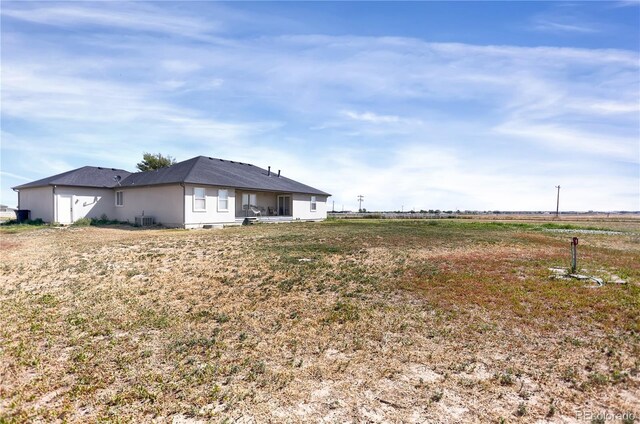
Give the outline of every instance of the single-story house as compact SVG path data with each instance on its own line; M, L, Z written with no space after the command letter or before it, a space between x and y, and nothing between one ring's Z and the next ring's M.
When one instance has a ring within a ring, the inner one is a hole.
M16 218L15 209L10 207L9 206L0 204L0 219L14 219Z
M108 219L142 224L155 223L170 227L193 228L228 225L241 223L246 219L262 221L323 220L327 215L327 199L330 194L285 177L277 173L245 163L202 156L198 156L162 169L133 173L121 169L86 166L12 188L18 193L18 210L30 210L30 219L40 218L44 221L70 224L81 218L99 218L106 215Z

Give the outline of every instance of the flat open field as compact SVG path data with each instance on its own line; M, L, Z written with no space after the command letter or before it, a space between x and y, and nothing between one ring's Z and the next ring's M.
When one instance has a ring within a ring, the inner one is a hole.
M224 420L254 422L587 422L598 413L640 415L640 225L636 222L579 222L580 228L616 229L623 233L559 232L557 225L436 220L338 220L321 223L265 225L198 231L89 227L24 231L1 229L0 316L0 422L25 421L216 422ZM569 240L579 236L579 267L606 279L623 278L628 284L608 284L590 289L583 280L551 280L549 267L569 267Z

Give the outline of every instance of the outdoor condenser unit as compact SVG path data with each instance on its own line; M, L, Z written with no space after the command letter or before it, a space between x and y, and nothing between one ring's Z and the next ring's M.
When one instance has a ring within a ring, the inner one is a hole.
M135 219L135 225L138 226L149 226L154 225L154 218L149 216L143 216L136 216Z

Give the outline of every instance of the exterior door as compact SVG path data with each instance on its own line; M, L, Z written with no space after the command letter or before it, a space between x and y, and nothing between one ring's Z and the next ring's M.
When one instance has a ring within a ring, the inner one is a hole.
M57 195L57 208L58 222L62 224L69 224L73 223L73 209L72 196L68 195Z
M291 210L290 206L291 202L291 198L290 196L280 195L277 199L277 207L278 215L281 216L290 216L291 214Z
M245 216L249 216L251 215L250 210L251 207L257 207L257 197L255 193L243 193L242 196L242 209L244 213Z

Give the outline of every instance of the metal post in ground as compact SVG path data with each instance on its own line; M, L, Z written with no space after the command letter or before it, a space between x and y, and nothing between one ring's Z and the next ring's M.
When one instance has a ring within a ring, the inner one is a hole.
M575 273L577 269L577 251L578 239L577 237L573 237L571 245L571 256L572 254L571 271L573 273Z

